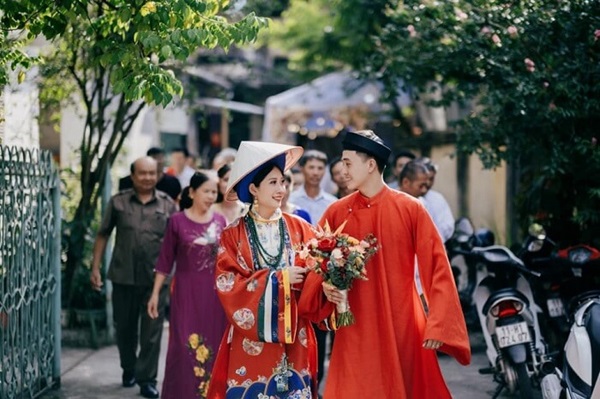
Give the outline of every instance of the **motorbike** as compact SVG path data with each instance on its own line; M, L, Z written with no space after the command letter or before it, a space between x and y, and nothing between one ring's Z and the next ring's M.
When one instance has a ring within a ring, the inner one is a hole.
M537 273L527 269L521 260L514 255L508 248L500 245L491 245L484 247L473 246L468 250L459 251L469 263L476 265L476 285L473 291L473 298L486 345L486 354L490 363L490 368L479 370L484 374L493 374L494 380L500 384L492 397L496 399L506 387L511 394L518 392L522 399L533 397L533 381L538 382L548 369L554 368L550 358L546 356L546 347L542 337L537 317L541 310L534 300L532 290L524 275L538 277ZM473 238L470 242L476 242Z
M564 357L561 368L544 378L542 382L542 391L544 399L556 399L560 398L575 399L600 399L600 251L595 248L582 244L573 246L560 250L553 259L553 264L562 266L569 269L571 273L569 277L562 281L560 290L564 308L571 326L564 347ZM557 389L557 381L560 382L561 389Z
M557 244L549 238L541 225L534 224L529 227L528 236L525 240L522 247L518 253L518 257L522 260L527 268L538 273L539 277L529 279L536 302L540 305L543 311L540 315L539 320L550 354L560 363L562 359L561 352L568 335L570 323L568 322L563 300L565 283L571 275L571 268L556 256Z
M474 232L471 222L468 218L462 217L457 220L455 224L455 228L453 236L446 243L446 250L451 267L464 316L469 329L479 328L479 323L473 300L473 292L477 283L477 271L476 262L471 258L465 257L465 253L469 254L471 247L484 247L493 245L495 241L494 234L489 229L481 228Z

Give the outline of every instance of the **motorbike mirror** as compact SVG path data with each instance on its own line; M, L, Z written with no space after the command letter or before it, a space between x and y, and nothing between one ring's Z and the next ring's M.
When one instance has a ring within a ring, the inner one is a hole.
M456 238L456 240L459 244L463 244L468 243L471 237L470 235L464 234L459 234L455 236Z
M455 231L458 237L463 236L470 237L474 234L474 230L472 225L469 219L464 217L459 219L456 223L455 227Z
M546 238L546 234L545 230L542 225L538 224L539 223L534 223L529 227L528 231L529 235L537 239L538 240L542 240L542 241Z
M544 243L543 240L542 240L537 239L532 241L528 244L527 249L530 252L536 252L542 249Z

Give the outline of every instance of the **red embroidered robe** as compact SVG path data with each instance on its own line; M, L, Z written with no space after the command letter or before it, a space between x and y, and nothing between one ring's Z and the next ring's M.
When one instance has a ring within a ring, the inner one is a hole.
M224 399L278 397L316 398L317 351L315 337L310 322L318 322L331 315L335 306L327 302L322 292L322 277L308 272L301 290L292 289L286 269L256 268L244 219L240 218L222 232L215 274L218 294L230 324L222 340L214 367L207 398ZM314 231L310 225L298 217L283 213L287 234L287 264L294 261L295 255L289 250L314 236ZM288 389L287 393L278 393L278 386Z

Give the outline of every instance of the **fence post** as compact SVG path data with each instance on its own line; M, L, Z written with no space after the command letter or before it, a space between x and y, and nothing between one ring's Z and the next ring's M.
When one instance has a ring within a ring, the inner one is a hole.
M61 342L62 329L61 316L62 307L61 300L61 295L62 289L61 284L62 280L61 271L61 259L60 255L61 249L61 226L62 220L60 182L57 170L53 166L54 182L52 193L52 198L54 217L54 237L51 258L52 266L52 270L56 280L56 288L54 294L54 299L53 303L54 311L54 351L53 374L52 372L54 388L59 388L61 383L61 353L62 349Z

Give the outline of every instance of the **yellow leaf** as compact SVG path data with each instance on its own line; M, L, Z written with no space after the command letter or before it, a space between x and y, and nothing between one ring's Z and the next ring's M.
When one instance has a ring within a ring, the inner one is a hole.
M347 222L347 220L345 220L336 230L333 234L335 236L339 235L343 230Z
M156 4L154 1L149 1L142 6L140 10L141 15L144 17L151 13L155 13L157 9Z
M25 72L21 70L20 70L17 77L18 81L19 84L23 82L25 80L26 76Z

